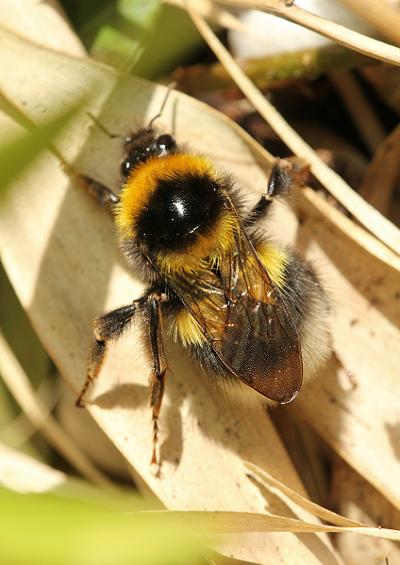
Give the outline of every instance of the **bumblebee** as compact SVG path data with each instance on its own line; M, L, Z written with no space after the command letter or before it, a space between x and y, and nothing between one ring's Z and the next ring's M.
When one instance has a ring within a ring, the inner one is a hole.
M259 223L268 216L274 198L287 193L292 183L288 168L278 161L272 170L266 191L252 210L246 211L236 183L230 176L219 171L208 157L191 153L178 145L172 135L157 131L153 126L154 119L147 126L124 138L124 156L121 163L120 192L116 194L92 179L82 176L83 181L100 203L111 207L121 249L132 271L147 284L146 293L131 303L103 315L94 321L94 335L85 383L76 404L82 407L90 383L98 376L109 342L118 338L134 320L140 318L144 338L152 363L150 402L154 427L152 462L156 462L158 422L168 367L163 342L164 329L182 343L217 384L241 386L240 394L250 391L275 403L288 403L296 397L302 385L303 375L313 371L329 351L329 334L327 324L329 301L311 266L297 256L295 252L272 241Z

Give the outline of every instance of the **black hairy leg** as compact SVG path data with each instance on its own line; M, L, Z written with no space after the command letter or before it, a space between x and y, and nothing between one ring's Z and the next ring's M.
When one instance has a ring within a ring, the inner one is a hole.
M119 197L113 192L111 190L92 178L85 175L79 175L78 181L87 191L98 203L102 207L107 207L112 210L115 205L119 202Z
M150 292L129 305L124 306L105 314L94 321L93 341L89 359L85 382L76 403L78 407L83 407L86 394L91 384L98 376L105 357L108 342L119 338L138 312L142 312L147 317L149 330L148 340L152 361L150 404L152 410L153 426L153 449L151 463L157 463L158 419L163 399L166 373L169 368L167 364L162 336L162 326L161 303L166 301L167 297L163 294L158 292Z
M151 377L151 390L150 405L152 409L153 427L153 449L151 463L157 463L158 425L158 420L165 388L165 377L166 373L169 368L166 361L164 346L162 335L162 326L161 303L167 300L166 296L161 293L155 293L149 296L148 308L149 318L149 338L153 363L153 369Z
M84 399L88 389L93 380L97 378L103 362L108 342L119 338L139 309L143 308L146 303L144 298L140 298L129 305L124 306L105 314L94 321L93 326L93 338L91 351L89 357L85 383L75 404L80 407L84 407Z
M308 181L310 174L310 169L303 159L296 157L290 157L286 159L277 159L272 168L268 183L267 191L261 197L255 206L248 214L244 222L245 227L251 226L261 219L265 218L274 199L278 196L287 194L293 186L302 186Z
M71 178L75 182L94 198L101 207L107 207L111 212L115 205L119 202L119 197L111 190L99 182L86 175L84 175L78 172L66 161L60 156L61 163L64 170Z
M250 226L266 216L275 197L287 192L292 183L292 178L288 166L287 161L282 161L278 159L274 164L272 168L268 183L267 191L262 195L257 203L249 213L245 221L245 226Z

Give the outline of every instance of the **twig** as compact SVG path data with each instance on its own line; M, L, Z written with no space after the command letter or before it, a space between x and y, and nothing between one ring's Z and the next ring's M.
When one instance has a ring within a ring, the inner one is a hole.
M373 39L355 31L349 29L341 25L322 18L294 5L286 5L285 0L219 0L220 4L228 5L237 8L258 9L275 15L296 23L327 37L349 48L374 58L391 63L396 65L400 65L400 49L380 41Z
M278 88L289 80L307 79L313 79L328 72L362 67L366 65L371 65L371 60L367 57L338 45L333 44L319 49L314 48L245 60L241 63L241 67L247 76L261 89L267 89ZM219 62L209 65L197 65L183 69L179 76L179 89L190 93L194 93L226 88L232 85L231 77L224 67Z
M346 4L355 12L370 24L383 36L395 44L400 45L400 13L395 9L385 0L368 0L367 5L365 0L342 0L342 2Z
M72 464L81 474L94 483L101 486L114 487L113 483L91 463L84 453L81 452L52 417L47 412L45 408L36 397L28 379L10 347L0 331L0 373L7 387L24 412L31 421L43 434L56 450Z
M259 33L249 26L242 22L242 21L229 11L217 6L210 0L196 0L196 8L202 16L222 27L246 34L252 37L262 44L271 45L272 41L267 37L261 33ZM164 0L165 3L184 9L185 5L185 0Z
M204 20L192 7L193 3L186 2L187 8L195 24L211 48L228 71L237 85L253 105L293 152L310 164L312 172L316 177L343 206L364 226L396 253L400 256L400 233L398 229L371 206L361 197L336 173L325 164L315 152L285 120L272 104L268 101L241 69Z

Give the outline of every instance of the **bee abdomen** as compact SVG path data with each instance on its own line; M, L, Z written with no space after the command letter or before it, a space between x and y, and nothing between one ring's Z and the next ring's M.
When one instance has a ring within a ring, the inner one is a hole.
M289 309L292 318L296 326L300 339L303 360L304 374L305 379L311 376L329 354L331 347L331 339L328 321L329 313L331 308L329 297L321 285L312 265L300 258L290 250L287 255L287 261L283 275L284 283L282 290L285 302Z

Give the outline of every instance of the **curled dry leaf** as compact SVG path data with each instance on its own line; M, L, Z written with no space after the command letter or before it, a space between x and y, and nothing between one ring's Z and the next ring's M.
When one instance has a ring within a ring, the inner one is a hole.
M134 327L121 342L112 347L100 378L91 391L90 412L141 478L168 508L179 510L189 509L264 512L266 507L275 514L291 515L291 510L269 494L261 491L247 478L243 458L256 464L300 492L304 492L297 476L267 414L259 406L249 410L231 404L211 389L207 378L195 370L177 346L169 343L168 352L173 374L167 381L166 399L161 416L161 477L156 476L150 466L151 446L151 418L149 409L146 365ZM64 173L58 161L49 153L41 156L31 168L16 179L0 210L0 230L1 252L6 270L43 343L76 395L83 383L91 329L91 320L106 309L129 303L142 291L141 285L127 273L117 252L110 219ZM45 113L64 108L75 97L91 91L90 110L98 116L111 131L124 132L155 115L165 92L164 88L133 79L119 80L110 69L85 59L69 57L34 45L3 29L1 35L1 87L5 94L33 120L39 123ZM219 166L232 172L249 190L260 191L266 185L266 172L260 168L244 140L226 119L188 97L174 93L159 123L175 133L179 142L187 142L197 151L212 154ZM86 140L92 125L84 109L57 141L60 152L80 170L116 189L118 181L118 166L121 150L119 140L111 141L98 129ZM308 536L251 534L251 538L230 539L223 547L233 556L262 563L285 561L337 563L338 559L326 538L320 534ZM13 132L18 127L7 116L1 115L2 131ZM309 512L299 511L298 517L312 522Z

